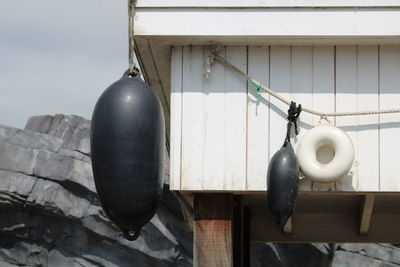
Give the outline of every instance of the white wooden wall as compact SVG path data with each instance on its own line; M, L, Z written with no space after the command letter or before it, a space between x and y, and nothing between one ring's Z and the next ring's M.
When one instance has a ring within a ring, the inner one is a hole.
M204 78L205 61L209 51L207 47L174 47L172 53L171 100L171 189L176 190L258 191L266 189L266 176L269 159L282 145L286 129L286 112L288 107L264 93L258 99L254 88L232 71L217 63L212 66L212 71L208 79ZM270 47L224 47L219 53L244 71L282 95L306 106L321 111L346 111L393 108L400 106L400 46L274 46ZM306 178L301 180L301 191L400 191L400 114L387 114L358 117L349 117L332 119L334 124L347 132L355 145L356 164L351 174L331 184L319 184ZM305 132L319 122L319 117L302 112L300 125L301 129L300 135L293 142L295 146Z

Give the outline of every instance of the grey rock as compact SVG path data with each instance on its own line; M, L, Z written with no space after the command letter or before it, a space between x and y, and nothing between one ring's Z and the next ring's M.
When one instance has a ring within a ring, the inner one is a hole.
M250 258L252 267L261 267L265 266L280 267L293 267L300 266L298 267L309 266L328 266L329 258L328 244L297 244L263 243L253 243L251 246L251 251Z
M14 205L18 201L25 201L25 196L29 195L35 185L36 179L32 177L19 173L7 171L0 170L0 206L7 204Z
M142 234L136 242L127 241L116 227L105 216L99 204L95 191L88 148L88 143L90 124L88 120L75 116L56 115L32 117L28 122L25 130L4 126L0 127L0 266L192 266L192 236L187 231L180 209L179 203L169 191L166 185L162 202L155 217L142 229Z
M350 264L355 264L358 266L400 266L400 249L392 245L388 244L369 244L349 243L347 244L342 244L338 245L332 265L340 267L350 266Z
M54 118L54 116L48 115L41 115L39 116L33 116L29 118L25 126L25 130L45 134L49 131L51 124Z
M64 140L63 147L68 149L75 150L87 155L90 154L90 121L81 117L72 115L66 115L58 114L53 117L48 115L42 116L35 116L30 118L25 126L25 130L46 134Z
M8 144L17 145L23 147L35 149L45 149L49 151L55 152L59 151L63 144L63 140L51 136L19 129L2 125L0 125L0 142Z
M43 177L60 181L73 182L78 184L94 192L95 190L90 161L86 160L82 161L77 159L77 156L67 150L63 150L59 153L52 152L48 150L31 148L14 144L2 143L0 141L0 169L5 170Z
M65 149L62 148L59 152L61 154L71 158L91 164L91 160L89 156L86 155L79 152L73 150Z
M337 253L336 251L332 264L333 267L347 267L360 266L379 267L386 266L390 267L399 266L397 265L391 264L387 262L362 255L358 254L355 254L351 252L343 251L338 251Z
M301 244L253 243L251 246L251 267L269 266L284 267L322 266L343 267L366 266L378 267L387 266L389 267L400 266L398 259L400 252L398 248L390 244L361 243L357 244L342 244L330 245L321 243Z
M36 176L42 177L46 177L52 179L60 181L67 181L76 183L88 189L93 192L96 192L93 178L92 173L91 164L68 156L63 153L55 153L44 150L38 150L35 159L35 163L32 174Z
M18 267L22 265L17 265L13 264L0 260L0 266L5 267Z
M0 169L7 170L29 174L32 174L35 163L36 157L38 151L33 149L17 145L5 143L0 143Z

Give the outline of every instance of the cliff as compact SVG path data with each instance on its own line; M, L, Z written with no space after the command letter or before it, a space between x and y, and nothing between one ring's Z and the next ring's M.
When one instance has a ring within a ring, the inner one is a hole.
M165 186L162 203L153 219L143 229L141 237L135 242L130 242L124 239L118 230L107 218L102 211L97 198L93 180L89 154L90 121L74 116L57 115L33 117L29 120L24 130L4 126L0 126L0 266L168 266L192 266L192 235L187 232L180 210L178 202Z

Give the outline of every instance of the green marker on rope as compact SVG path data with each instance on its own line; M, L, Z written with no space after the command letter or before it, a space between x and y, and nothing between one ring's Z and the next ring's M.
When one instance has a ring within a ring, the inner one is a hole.
M256 88L256 98L258 99L260 95L260 90L262 86L261 84L257 83L256 83L252 80L248 80L248 83L252 85Z

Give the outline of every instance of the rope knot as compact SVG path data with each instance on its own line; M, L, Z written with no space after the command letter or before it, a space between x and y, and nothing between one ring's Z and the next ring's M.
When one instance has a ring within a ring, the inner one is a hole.
M296 104L296 102L291 101L290 108L289 106L288 114L287 118L289 122L294 124L295 128L295 132L297 136L298 134L297 119L298 119L302 110L301 104L300 103L297 107Z
M211 72L211 66L215 61L216 56L217 58L217 54L221 47L221 45L218 46L211 49L210 50L209 54L206 61L205 69L204 74L206 79L208 79Z
M285 145L288 143L290 143L290 136L292 124L294 124L295 132L295 133L297 136L299 132L298 131L297 120L299 117L302 110L301 104L300 103L297 107L296 102L291 101L290 106L288 110L288 114L287 118L288 120L287 127L287 131L285 140L284 145Z

